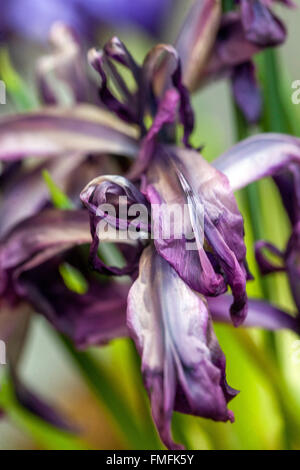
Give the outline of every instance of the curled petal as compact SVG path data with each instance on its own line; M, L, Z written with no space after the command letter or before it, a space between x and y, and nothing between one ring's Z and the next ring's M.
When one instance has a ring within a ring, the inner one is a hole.
M128 300L128 326L131 334L142 357L142 370L145 383L151 402L153 418L163 442L169 449L181 449L181 446L173 442L170 427L173 410L221 421L233 420L233 414L227 408L227 402L238 393L227 385L225 375L225 359L212 328L210 316L204 299L192 291L180 278L170 265L154 251L152 247L148 247L143 254L140 264L140 274L130 290Z
M263 250L267 249L270 253L278 258L283 262L284 258L284 254L280 250L270 243L263 241L258 241L255 245L255 256L261 272L264 275L276 272L280 272L285 270L285 266L275 265L265 257L263 253Z
M89 211L90 217L90 225L92 237L92 243L90 253L92 263L95 269L104 272L120 275L131 273L137 266L137 262L141 247L138 242L148 237L148 233L151 229L151 225L149 219L150 214L149 205L146 199L134 185L124 177L106 175L95 179L88 184L81 193L81 199ZM104 240L109 232L111 235L110 241L129 244L133 245L133 252L127 250L127 254L130 254L128 264L125 268L109 267L98 257L99 243ZM105 231L108 226L115 230L110 231ZM134 230L135 238L130 236L132 230ZM135 210L130 214L130 207Z
M221 25L209 60L203 72L203 76L199 84L199 85L208 80L219 78L225 76L230 76L234 67L249 61L256 54L262 50L263 48L253 43L246 38L240 16L237 12L231 12L223 15Z
M130 172L130 176L132 179L136 179L140 177L142 173L146 171L148 167L151 168L151 161L153 160L158 144L158 138L159 134L163 129L168 133L168 125L173 125L176 121L177 110L180 102L180 96L178 92L175 88L172 88L167 90L159 105L159 108L151 127L145 138L143 139L138 158L134 164ZM170 132L174 132L172 128Z
M127 90L126 95L129 95L131 103L124 103L119 100L115 96L109 89L107 75L105 71L105 65L109 64L112 69L112 65L107 60L107 58L102 50L99 52L93 49L89 52L89 60L93 67L99 74L101 78L101 84L99 90L99 96L101 101L111 112L115 114L123 121L129 123L139 124L139 119L138 112L135 105L135 99L129 92L125 84L117 72L118 82L120 84Z
M252 299L248 299L248 315L242 327L255 327L273 331L284 329L289 329L299 334L300 330L299 322L296 318L267 302L260 300ZM232 299L230 295L225 295L213 298L207 298L208 306L212 316L213 321L224 323L231 323L230 312L230 306L232 302Z
M118 37L114 36L111 40L106 43L104 47L104 51L109 58L113 59L131 71L137 83L139 83L141 70L140 66L137 64L125 45Z
M150 50L144 61L142 72L143 74L143 90L144 100L150 102L154 100L153 92L155 91L159 95L159 99L155 99L152 106L156 112L155 117L156 122L159 118L158 116L161 112L162 108L166 106L166 102L170 99L167 96L168 93L175 93L169 90L167 93L168 88L175 87L179 94L178 101L180 120L184 128L184 132L183 141L184 145L189 146L189 139L194 127L194 113L191 104L188 90L183 82L182 73L181 60L175 48L169 45L164 44L160 44ZM171 113L172 111L172 100L169 105ZM159 100L165 104L158 103ZM149 110L153 113L153 108Z
M0 160L8 161L21 159L27 156L52 157L70 153L109 153L131 157L134 157L137 152L137 145L135 141L136 133L133 129L102 110L89 106L82 105L66 110L51 108L41 111L13 116L2 117L0 121Z

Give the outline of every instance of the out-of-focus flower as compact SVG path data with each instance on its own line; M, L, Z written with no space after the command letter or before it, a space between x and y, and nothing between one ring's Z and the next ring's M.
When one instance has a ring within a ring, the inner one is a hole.
M46 0L42 1L36 0L2 0L1 7L0 32L5 33L13 33L40 41L46 40L52 25L57 21L62 21L84 37L91 39L99 26L104 23L111 24L115 26L134 25L151 33L158 33L163 26L173 2L169 0L66 0ZM27 21L30 14L30 22Z
M261 100L252 57L266 47L280 45L286 39L286 30L283 24L270 10L271 2L260 0L240 0L237 5L233 4L233 11L221 13L221 2L217 0L205 0L195 2L183 26L175 45L182 60L183 74L183 81L190 91L195 91L211 80L221 77L229 77L232 81L234 96L238 105L250 123L254 123L259 120L261 111ZM288 2L284 2L287 6L291 6Z

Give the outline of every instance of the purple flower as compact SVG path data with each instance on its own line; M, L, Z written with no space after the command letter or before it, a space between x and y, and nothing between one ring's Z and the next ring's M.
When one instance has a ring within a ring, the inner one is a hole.
M193 115L187 90L181 81L181 65L176 51L170 46L157 46L147 56L141 68L136 64L123 44L115 37L99 54L94 51L91 56L93 66L100 73L102 81L100 96L109 108L125 121L140 125L140 148L137 159L129 173L132 181L113 176L104 176L95 179L82 191L81 199L89 210L93 241L90 254L95 266L101 273L104 267L97 259L98 246L101 239L97 230L99 222L104 221L119 232L126 232L131 221L120 216L118 197L126 195L126 209L131 209L135 204L151 205L151 224L148 219L138 224L140 249L148 244L141 257L138 276L129 292L127 316L128 327L142 357L142 368L145 385L151 400L153 417L163 442L170 448L179 448L172 440L170 425L173 410L221 420L233 419L226 404L236 393L226 385L224 357L211 330L209 307L217 320L228 321L230 311L233 322L237 325L247 319L246 281L250 277L245 259L246 253L243 237L243 220L238 210L232 191L244 186L256 179L280 172L297 159L298 140L288 136L264 135L243 142L221 157L211 166L189 144L189 136L193 128ZM294 318L267 304L252 301L249 325L263 325L269 329L288 328L298 332L298 324ZM160 235L166 209L175 203L181 208L188 204L189 217L178 237ZM138 89L126 99L127 90L122 90L122 83L112 66L113 60L123 63L133 73ZM119 102L109 89L104 65L108 71L112 69L125 99ZM185 130L184 141L186 148L176 146L176 122L182 123ZM153 242L145 236L151 225L158 227L158 235ZM116 208L114 216L101 211L101 205L109 203ZM146 132L143 117L148 112L153 115L151 128ZM185 245L191 234L197 249L188 251ZM126 271L136 277L136 262L127 264ZM222 296L229 285L232 291L233 297ZM185 344L195 345L188 354Z
M152 33L158 33L161 29L171 4L171 0L130 0L45 0L41 2L38 0L2 0L2 12L0 22L0 32L11 32L36 40L46 40L52 25L57 21L62 21L83 36L90 39L94 34L99 25L105 23L113 24L114 26L135 25ZM29 23L26 19L29 11L31 20Z
M142 358L142 369L145 385L150 396L153 418L162 440L167 447L173 449L183 449L172 441L170 426L173 410L222 421L233 420L233 413L227 410L227 403L238 393L227 385L225 375L225 359L213 330L210 315L204 298L198 295L189 288L166 261L156 253L153 247L148 247L143 254L140 263L140 274L130 290L128 300L128 325Z
M271 2L262 0L239 0L238 5L233 11L221 14L221 2L215 0L195 1L182 28L175 45L182 61L183 81L190 91L195 91L209 81L222 77L228 77L232 80L234 98L250 124L259 120L261 108L261 99L252 59L255 54L267 47L279 45L283 43L286 37L286 30L283 24L271 11ZM287 6L291 6L289 2L284 2Z

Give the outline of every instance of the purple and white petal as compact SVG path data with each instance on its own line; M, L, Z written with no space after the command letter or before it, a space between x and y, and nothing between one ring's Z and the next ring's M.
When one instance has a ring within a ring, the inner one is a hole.
M166 261L156 253L152 246L144 251L140 264L140 274L130 290L128 300L128 326L142 359L142 370L145 384L150 398L153 418L162 440L169 449L182 449L182 446L174 443L170 428L173 410L209 418L218 421L233 421L233 413L227 409L227 402L238 393L227 385L225 375L225 359L212 328L210 316L204 298L193 292Z
M226 175L233 191L240 189L257 180L270 176L274 176L283 171L287 170L289 165L300 164L300 139L289 135L281 134L266 133L251 137L237 144L213 162L214 167Z
M73 108L63 109L51 108L19 115L2 117L0 121L0 160L5 161L18 160L29 156L44 157L55 157L63 154L86 153L107 153L130 157L137 155L136 131L132 128L108 113L93 106L79 105Z

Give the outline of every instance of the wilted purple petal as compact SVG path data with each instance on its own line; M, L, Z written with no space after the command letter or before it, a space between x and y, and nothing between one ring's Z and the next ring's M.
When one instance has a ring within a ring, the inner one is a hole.
M173 126L176 121L177 110L180 100L180 96L178 92L175 88L168 89L160 103L157 113L151 127L146 136L142 141L138 157L129 174L132 179L137 179L146 171L148 167L151 168L151 161L155 154L158 143L158 137L163 128L166 133L174 131L173 127L169 128L168 126Z
M264 275L276 272L280 272L285 270L284 265L282 265L284 258L284 253L282 252L272 244L264 241L258 241L255 245L255 256L261 272ZM268 250L272 255L277 257L281 263L276 265L266 258L263 253L263 250Z
M87 275L88 287L87 293L79 294L68 289L65 285L56 266L47 264L40 268L34 269L22 276L22 284L25 297L35 309L36 312L44 315L57 331L61 332L73 341L77 348L86 348L93 345L102 345L113 339L129 335L126 325L126 313L128 289L127 285L111 282L100 282Z
M262 47L271 46L275 46L284 42L286 35L286 30L283 24L269 9L262 0L241 0L241 17L246 36L248 40Z
M232 84L235 101L248 122L252 124L256 123L260 119L262 110L262 98L255 74L255 68L252 62L250 61L234 67L232 78Z
M161 119L160 115L163 113L164 108L175 111L177 104L171 104L174 101L178 101L179 113L180 120L184 129L183 144L189 147L189 139L194 127L195 120L188 90L183 83L181 60L175 48L169 45L164 44L160 44L150 50L144 61L143 68L143 87L146 101L148 99L150 111L154 116L154 121L153 128ZM176 92L172 90L173 86L177 91L179 96L176 96ZM158 96L153 95L155 91ZM167 101L172 101L169 105Z
M0 217L1 221L0 232L0 239L14 226L22 220L33 215L45 206L46 202L49 201L49 192L42 175L42 170L48 170L55 182L64 190L68 179L74 173L73 170L77 169L86 157L82 155L69 155L71 156L60 157L42 164L31 170L22 168L15 173L14 177L11 177L2 194L3 198L0 207Z
M298 162L293 164L288 164L286 170L285 170L279 174L274 176L274 180L278 188L284 205L291 222L293 226L300 220L300 166Z
M101 79L101 83L99 89L99 96L102 103L106 106L108 110L115 114L119 118L127 123L140 124L140 117L136 100L133 94L130 93L125 83L109 59L104 51L99 51L92 49L89 53L89 61L93 67L99 74ZM109 89L107 75L105 68L107 68L113 75L125 96L127 102L123 102L117 98Z
M148 233L151 229L151 224L148 219L150 215L149 205L146 199L134 185L130 181L123 177L106 175L94 179L85 187L81 193L81 199L89 211L92 240L90 252L91 261L94 268L101 272L112 273L116 275L122 275L131 273L136 270L139 256L142 247L138 241L148 237ZM125 268L112 267L108 267L98 256L99 243L105 240L107 225L116 230L111 233L111 241L132 244L137 246L129 256L128 264ZM139 217L141 208L145 208L146 211L145 218ZM136 206L138 213L135 212L130 215L130 206ZM137 236L132 240L129 235L132 229ZM99 224L104 222L101 233L99 233ZM112 209L114 213L110 213Z
M170 427L173 410L222 421L233 420L233 414L227 408L227 402L238 393L227 385L225 375L225 358L219 346L213 330L209 314L204 299L195 293L184 283L173 269L150 246L143 254L140 264L140 274L130 290L128 300L128 325L142 359L142 370L145 384L150 397L153 417L163 443L170 449L183 449L180 445L173 443Z
M285 255L285 262L287 274L290 282L290 286L298 311L298 323L300 316L300 220L293 229L293 233L289 241Z
M300 332L300 328L299 323L296 318L267 302L260 300L252 299L248 299L248 312L247 317L243 323L243 327L255 327L273 331L281 329L289 329L298 333ZM230 310L230 306L232 302L232 296L228 295L224 295L213 298L207 298L208 305L213 321L224 323L231 323Z
M70 153L109 153L131 157L135 156L137 152L137 146L135 140L136 133L133 129L102 110L89 106L77 106L66 110L51 108L41 111L13 116L2 117L0 121L0 160L8 161L21 159L27 156L52 157Z
M274 176L287 169L290 164L300 163L300 139L288 135L267 133L251 137L237 144L213 162L214 167L226 175L233 191L240 189L255 181L268 176Z
M59 253L78 245L90 243L91 239L88 222L88 214L84 211L62 211L61 210L46 210L22 222L13 229L0 244L0 264L1 280L0 293L2 294L8 286L9 278L12 277L16 291L22 292L22 288L18 282L19 276L24 272L38 266Z
M193 289L205 295L212 296L224 293L227 283L233 289L235 301L232 307L233 321L237 324L243 321L246 314L246 297L245 288L247 276L245 264L246 249L244 243L243 219L239 212L233 195L229 187L226 177L212 168L196 151L171 147L161 146L156 152L154 160L148 170L142 190L152 205L152 216L158 230L154 241L158 251L173 267L187 284ZM183 222L178 227L171 225L171 235L165 236L160 229L169 218L167 211L173 208L177 211L177 224L179 212ZM195 247L190 247L191 242L195 242Z

